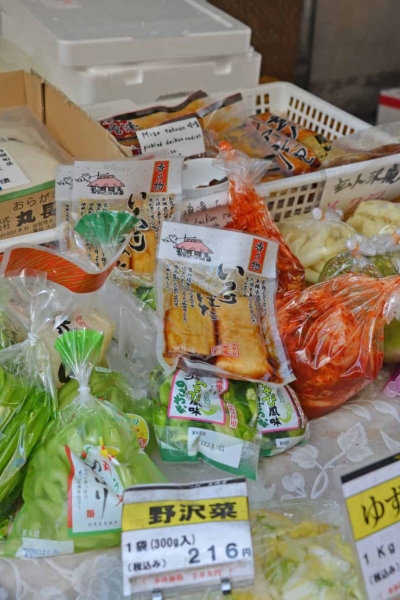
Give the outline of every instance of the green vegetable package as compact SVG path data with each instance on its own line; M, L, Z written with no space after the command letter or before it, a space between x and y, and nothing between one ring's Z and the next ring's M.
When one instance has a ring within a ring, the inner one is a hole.
M93 366L97 361L103 340L102 333L88 330L67 332L59 337L56 344L66 368L80 382L77 397L59 412L56 419L30 462L23 490L24 505L14 521L11 533L4 545L4 554L22 557L44 557L118 545L120 541L121 514L124 489L135 484L164 481L164 478L148 457L140 449L136 438L124 416L106 401L100 401L90 394L89 381Z
M171 462L197 462L199 458L208 463L235 475L243 475L255 480L260 449L260 437L257 431L257 383L230 380L212 377L197 377L178 370L160 386L154 408L154 428L163 460Z

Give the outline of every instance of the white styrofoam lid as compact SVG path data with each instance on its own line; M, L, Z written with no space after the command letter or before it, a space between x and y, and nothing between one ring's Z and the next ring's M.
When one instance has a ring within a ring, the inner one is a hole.
M72 66L88 66L163 59L196 56L225 55L234 53L232 45L241 53L249 49L251 30L245 25L202 0L0 0L0 7L23 26L30 25L30 35L39 39L44 32L52 37L51 42L57 45L57 57L60 63Z

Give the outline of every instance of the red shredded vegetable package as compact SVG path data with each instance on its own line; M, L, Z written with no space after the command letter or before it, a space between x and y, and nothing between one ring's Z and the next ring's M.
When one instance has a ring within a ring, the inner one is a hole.
M400 276L395 276L379 279L375 279L364 275L346 274L300 291L287 293L278 299L278 324L296 379L292 384L298 395L303 408L309 418L320 417L332 411L356 394L378 375L383 363L383 333L385 323L395 317L399 310Z
M278 270L278 286L277 291L278 295L287 291L305 289L305 274L304 269L297 258L293 255L275 224L264 202L255 189L254 186L270 163L266 161L252 159L242 152L232 149L231 145L223 142L220 146L221 152L213 163L227 172L229 176L229 195L228 199L231 216L231 222L229 228L249 233L258 236L262 236L279 244L277 264Z

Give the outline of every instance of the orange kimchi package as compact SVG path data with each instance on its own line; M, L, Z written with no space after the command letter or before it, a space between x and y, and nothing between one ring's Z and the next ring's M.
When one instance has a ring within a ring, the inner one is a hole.
M291 381L293 377L277 328L275 312L276 262L278 247L276 243L259 236L250 235L239 232L165 221L162 226L160 238L156 279L156 303L161 323L157 339L157 358L164 371L172 373L178 366L194 375L209 376L282 384Z
M288 293L279 298L277 309L279 329L295 375L297 379L292 385L298 395L303 408L309 418L320 417L330 412L345 402L361 390L378 375L383 363L383 341L384 325L397 315L399 308L400 276L395 276L379 279L375 279L364 275L346 274L310 287L302 291Z
M293 255L274 222L270 213L264 201L257 192L254 186L267 168L271 166L269 162L249 158L246 154L234 149L228 144L222 143L219 156L214 160L214 164L227 172L229 177L229 183L228 202L231 221L229 225L230 229L246 232L255 236L261 236L277 243L279 247L277 261L278 278L277 295L292 290L302 290L305 286L305 272L299 260Z

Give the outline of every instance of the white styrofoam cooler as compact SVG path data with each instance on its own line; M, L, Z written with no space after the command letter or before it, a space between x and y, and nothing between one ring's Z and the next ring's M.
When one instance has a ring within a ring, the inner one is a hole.
M234 55L247 53L250 47L251 29L203 0L9 0L0 0L0 7L25 32L17 44L29 55L40 49L44 54L52 57L59 64L67 66L93 66L150 61Z

